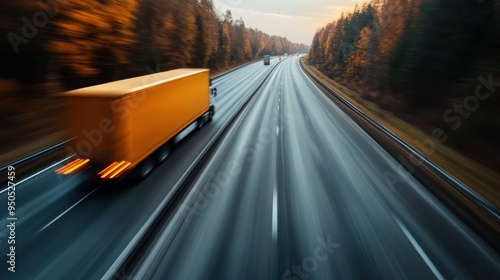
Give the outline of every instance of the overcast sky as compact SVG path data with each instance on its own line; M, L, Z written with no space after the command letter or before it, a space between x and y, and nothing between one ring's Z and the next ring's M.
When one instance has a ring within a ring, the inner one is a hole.
M214 0L214 4L219 11L224 12L229 8L232 12L234 20L242 17L247 27L257 28L266 33L272 35L277 35L286 37L291 41L310 45L315 32L318 28L339 17L342 12L351 11L354 7L356 3L363 3L363 0Z

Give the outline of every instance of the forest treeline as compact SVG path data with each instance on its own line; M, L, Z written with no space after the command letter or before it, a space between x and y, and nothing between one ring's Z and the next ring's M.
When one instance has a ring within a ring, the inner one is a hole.
M233 19L231 12L217 13L212 0L27 0L4 3L0 25L3 34L1 52L6 63L2 63L1 77L7 77L30 82L58 81L66 88L146 74L152 71L160 71L184 67L204 67L214 69L221 69L258 58L266 54L276 55L286 53L309 52L308 46L291 42L287 38L268 35L259 30L246 27L242 19Z
M3 1L0 13L0 101L0 118L2 125L0 136L0 156L32 142L40 143L54 141L46 137L59 133L64 127L60 114L62 105L57 93L86 86L183 67L199 67L221 70L259 58L265 54L276 55L285 53L308 52L309 46L294 43L283 37L268 35L259 30L246 27L243 19L234 19L230 11L218 12L211 0L35 0Z
M429 131L436 127L442 127L453 140L450 144L457 143L461 148L493 162L498 162L498 144L500 140L500 101L498 95L500 88L500 0L371 0L319 29L314 36L308 61L329 77L361 94L365 98L370 100Z

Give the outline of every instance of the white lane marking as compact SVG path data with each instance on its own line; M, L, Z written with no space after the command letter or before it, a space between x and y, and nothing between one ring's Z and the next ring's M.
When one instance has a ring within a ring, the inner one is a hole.
M418 243L404 225L396 216L393 216L393 218L403 232L406 237L410 242L417 252L421 257L433 273L437 279L441 280L445 280L445 279L441 274L433 263Z
M277 186L275 183L273 190L273 199L272 218L272 235L273 241L277 241L278 227L277 223L278 221L278 210L277 191Z
M75 156L73 155L71 156L66 158L44 169L22 180L16 183L16 187L17 186L33 178L58 165L65 161L66 161L71 158ZM4 189L5 190L0 191L0 194L6 191L7 191L8 188Z
M279 135L279 131L280 133L278 125L276 128L276 133L278 137Z
M37 234L41 233L43 231L60 218L75 207L100 188L101 187L98 187L77 202L72 206L66 210L54 219L40 230Z

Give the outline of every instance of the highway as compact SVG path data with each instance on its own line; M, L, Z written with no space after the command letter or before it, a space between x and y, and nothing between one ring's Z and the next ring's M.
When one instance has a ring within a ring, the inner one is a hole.
M55 175L54 167L18 185L16 191L17 216L16 257L16 274L0 269L0 279L102 279L157 279L497 279L500 274L500 258L454 216L415 179L409 175L397 188L391 188L384 178L386 172L399 173L398 163L322 93L301 70L298 56L281 60L273 59L269 67L260 62L251 64L214 80L218 93L216 100L216 115L211 123L187 136L176 144L167 162L157 168L149 178L135 185L122 183L112 186L89 185L84 174L68 178ZM239 117L238 117L189 190L176 202L178 206L133 272L112 270L151 217L200 153L267 74L271 74ZM2 242L2 262L5 267L7 245ZM0 231L3 241L9 232L4 226ZM7 221L7 211L0 211L0 220ZM1 192L0 201L6 202L6 192Z

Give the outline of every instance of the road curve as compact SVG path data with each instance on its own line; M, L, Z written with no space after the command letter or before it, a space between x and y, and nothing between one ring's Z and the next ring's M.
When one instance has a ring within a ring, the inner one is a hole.
M119 270L113 279L492 279L496 279L500 273L500 258L459 221L411 176L394 190L384 179L385 172L400 173L399 164L315 87L300 68L298 58L288 58L279 63L246 112L235 124L174 214L137 270L130 274ZM1 268L0 279L100 279L125 249L196 157L255 86L271 69L258 61L213 81L218 90L216 116L211 124L179 141L166 164L160 165L148 179L134 186L121 184L111 187L94 187L86 184L84 175L67 178L58 177L50 170L22 183L16 189L17 215L17 271L14 275ZM6 244L1 242L1 262L5 264ZM6 205L6 193L0 193L1 205ZM0 231L3 241L8 231L3 227ZM0 220L6 221L6 212L0 212Z
M214 86L218 88L218 94L215 99L216 107L216 114L213 121L198 131L186 137L175 146L168 161L157 168L153 174L144 181L134 186L121 184L111 187L97 187L86 184L86 174L68 177L57 176L54 171L61 165L47 166L46 170L16 186L16 214L18 218L16 232L16 273L10 273L4 264L0 270L0 279L100 279L140 229L157 207L163 197L167 195L183 173L209 141L229 118L235 109L245 98L270 69L260 61L246 66L214 80ZM0 263L6 264L8 251L6 239L9 233L6 225L8 211L0 211L0 220L2 224L0 231ZM0 204L7 209L7 191L0 194ZM279 63L276 58L271 64Z
M399 172L398 163L326 97L306 76L299 67L299 58L289 58L279 65L264 86L244 117L239 120L176 213L141 264L132 274L139 279L484 279L496 279L500 273L500 258L457 219L415 179L410 176L395 190L383 179L386 172Z

